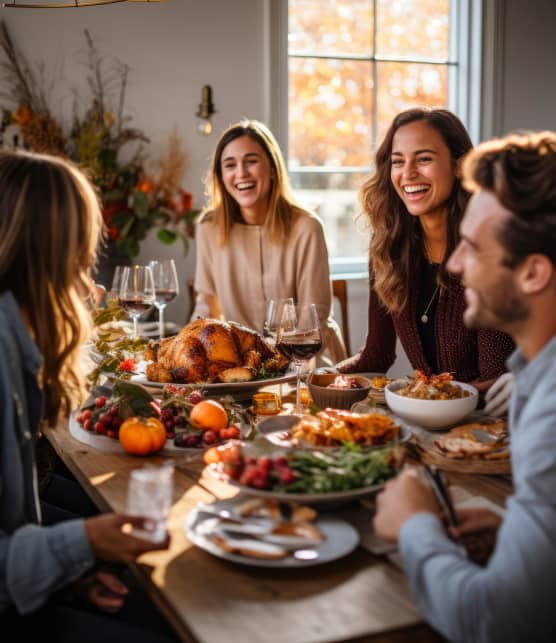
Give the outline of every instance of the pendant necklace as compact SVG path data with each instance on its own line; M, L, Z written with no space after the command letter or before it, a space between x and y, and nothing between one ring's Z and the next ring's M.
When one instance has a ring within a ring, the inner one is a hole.
M439 290L439 285L438 283L432 295L431 299L430 299L426 308L421 316L421 321L425 324L429 321L428 312Z

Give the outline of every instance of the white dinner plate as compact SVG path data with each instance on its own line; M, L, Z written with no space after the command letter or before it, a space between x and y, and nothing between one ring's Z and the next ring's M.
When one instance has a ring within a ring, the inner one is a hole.
M253 392L262 387L272 385L290 382L294 381L296 377L295 373L289 373L275 378L258 379L245 382L221 383L205 383L201 382L193 385L202 391L206 391L209 394L216 394L220 395ZM165 383L155 382L148 380L145 374L140 373L131 377L131 382L151 388L162 388L168 384ZM171 384L176 386L187 385L176 382Z
M233 562L258 567L283 568L299 568L317 565L336 560L349 554L356 548L359 542L359 536L357 530L346 521L330 516L319 516L313 523L322 534L325 540L317 546L301 546L292 551L291 555L281 559L272 559L256 558L240 554L230 553L223 550L210 539L209 535L199 528L206 520L214 520L210 514L203 513L195 509L187 517L184 524L186 535L191 542L214 556ZM218 501L212 504L221 509L231 509L238 498L232 500Z
M300 420L296 415L277 415L260 420L256 426L257 432L265 436L269 441L278 446L288 448L333 449L341 448L341 446L316 446L308 442L293 444L288 431ZM394 422L400 426L399 438L390 442L366 447L361 447L366 450L376 448L381 448L407 442L411 438L412 432L411 428L394 415L383 410L374 408L364 402L358 404L364 405L367 404L368 408L357 412L374 413L386 415L391 418Z

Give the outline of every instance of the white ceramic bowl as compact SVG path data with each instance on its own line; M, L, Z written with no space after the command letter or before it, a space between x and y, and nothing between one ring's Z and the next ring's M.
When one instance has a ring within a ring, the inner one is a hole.
M458 422L467 416L477 407L479 395L477 389L469 384L456 381L451 382L470 392L470 396L451 400L422 400L399 395L395 392L407 384L406 380L397 380L385 386L385 397L388 407L395 413L408 421L429 429L443 429Z

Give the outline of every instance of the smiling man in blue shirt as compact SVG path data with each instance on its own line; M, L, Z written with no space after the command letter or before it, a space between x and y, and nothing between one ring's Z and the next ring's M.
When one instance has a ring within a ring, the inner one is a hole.
M378 499L374 527L379 534L398 543L416 602L431 625L451 640L471 642L556 641L556 404L556 133L543 132L510 136L481 144L464 162L464 179L473 193L461 226L461 241L449 261L448 268L463 278L467 304L464 321L471 328L485 327L504 331L513 337L518 347L507 363L515 378L509 413L514 493L509 499L503 521L486 510L462 512L455 536L497 529L495 546L485 567L472 562L447 533L431 491L423 485L411 469L389 483Z

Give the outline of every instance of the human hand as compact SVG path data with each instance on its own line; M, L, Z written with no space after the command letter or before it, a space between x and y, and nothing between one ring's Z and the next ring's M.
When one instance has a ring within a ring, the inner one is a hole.
M498 514L486 508L470 508L468 509L461 509L456 512L458 521L457 527L449 527L449 533L464 546L468 554L469 558L478 564L483 565L487 562L491 555L495 545L498 530L502 520Z
M423 512L432 513L439 516L441 511L430 487L421 480L416 468L407 468L394 479L386 483L384 491L378 494L376 501L376 512L373 522L373 526L377 534L388 541L397 542L400 529L407 520L415 514Z
M109 513L85 519L85 529L92 549L96 557L102 560L127 563L134 562L139 556L148 551L167 549L170 541L168 536L164 541L157 543L136 537L123 531L124 525L130 525L139 529L149 529L150 519L123 514Z
M86 603L93 606L102 611L110 613L117 613L121 608L129 591L126 585L115 575L109 572L99 570L88 576L81 579L77 584L77 595Z
M501 375L492 385L485 394L485 405L484 410L487 414L498 417L506 414L509 406L509 402L511 394L513 388L514 378L513 374L508 372Z

